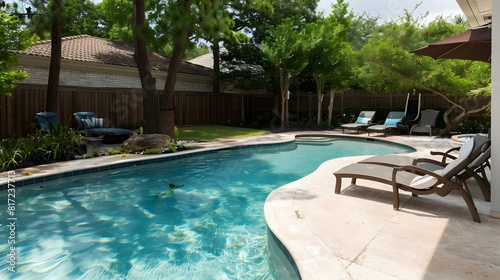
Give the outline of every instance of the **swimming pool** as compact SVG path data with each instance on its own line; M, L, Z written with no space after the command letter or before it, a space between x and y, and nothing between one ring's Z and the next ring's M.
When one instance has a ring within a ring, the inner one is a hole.
M263 204L268 194L279 186L298 179L312 172L324 161L343 156L410 152L414 150L405 146L376 141L338 137L334 138L308 138L294 143L227 150L164 162L78 176L17 188L16 208L17 226L17 278L22 279L111 279L278 279L269 268L266 227L263 215ZM0 278L10 277L6 254L1 255ZM7 195L5 191L0 194L0 209L7 209ZM0 230L0 235L5 241L9 231L4 225ZM0 251L8 253L8 242L0 242ZM169 184L182 185L170 192Z

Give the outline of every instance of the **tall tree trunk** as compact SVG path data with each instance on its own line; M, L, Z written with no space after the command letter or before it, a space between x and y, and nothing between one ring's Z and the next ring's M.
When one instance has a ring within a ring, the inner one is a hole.
M317 93L318 98L317 103L317 125L318 127L321 126L322 116L322 108L323 96L324 96L319 90Z
M62 36L61 8L62 4L62 0L53 0L51 9L52 13L51 36L51 55L47 88L47 93L46 106L45 110L51 112L58 112L59 79L61 64Z
M173 45L173 51L169 65L163 93L160 97L160 108L158 132L162 134L167 134L173 139L174 135L175 119L174 97L175 87L178 69L180 68L182 61L182 57L188 38L190 30L190 24L186 22ZM183 6L184 13L189 15L191 7L192 0L185 0Z
M156 133L158 128L159 118L158 101L155 95L156 87L156 80L152 75L145 39L139 35L139 29L144 27L145 21L145 7L144 0L133 0L133 6L132 29L134 36L135 49L133 57L138 67L143 96L143 109L145 121L143 128L145 133Z
M281 99L281 124L280 128L283 129L288 125L287 115L288 105L288 99L289 77L289 73L280 69L280 77Z
M330 89L329 93L329 97L328 114L328 127L332 127L332 119L334 107L334 103L335 91L332 89Z
M322 116L322 104L324 96L323 92L324 86L324 79L320 77L316 76L315 75L315 79L317 87L317 125L318 127L321 126Z
M213 60L214 77L213 78L213 93L216 94L220 93L220 53L219 40L218 38L214 38L212 46Z

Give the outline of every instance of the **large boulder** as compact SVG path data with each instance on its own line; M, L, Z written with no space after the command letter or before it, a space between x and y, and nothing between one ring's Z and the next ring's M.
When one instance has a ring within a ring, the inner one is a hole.
M125 152L138 153L145 151L146 149L155 148L167 148L171 140L170 136L162 134L144 134L140 135L135 135L123 142L122 147L125 151Z

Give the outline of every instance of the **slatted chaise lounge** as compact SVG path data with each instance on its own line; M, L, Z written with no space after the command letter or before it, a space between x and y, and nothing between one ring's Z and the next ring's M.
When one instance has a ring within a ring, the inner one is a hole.
M359 134L359 130L364 129L365 129L372 124L373 119L375 115L375 111L361 111L356 121L353 123L342 124L341 126L342 130L342 133L344 133L344 130L356 130L356 133Z
M460 175L466 167L476 159L472 155L473 151L481 146L476 143L479 139L475 142L473 137L463 145L459 152L458 157L443 168L436 170L429 170L418 166L408 165L392 167L376 164L369 164L355 163L342 168L333 173L336 177L335 194L341 193L342 178L351 178L351 184L356 184L356 179L362 179L369 180L391 185L393 186L393 208L399 211L399 189L408 191L415 195L420 195L436 193L441 196L445 196L453 190L457 191L462 197L467 205L472 216L475 222L480 222L480 218L467 185L463 181ZM453 180L454 176L457 181Z
M486 168L490 168L489 160L491 156L491 142L487 137L477 134L475 141L475 148L471 153L470 157L475 159L458 175L465 184L467 179L474 178L483 194L485 201L490 201L491 191L491 187L488 179L486 175ZM455 160L456 156L451 152L459 151L460 147L456 147L450 149L445 152L437 152L431 151L431 155L437 155L442 156L441 161L425 157L419 158L409 156L389 154L391 155L379 155L367 158L358 162L364 164L374 164L392 167L408 165L415 165L430 170L438 170L446 167L448 159Z
M402 122L402 120L404 117L405 112L401 111L393 111L388 114L388 115L384 123L383 124L370 126L367 128L368 134L369 136L371 132L378 133L383 133L385 137L389 131L397 129L397 125Z
M429 133L429 136L432 136L432 132L436 122L438 116L440 112L438 111L430 110L426 110L421 112L421 116L420 120L418 124L412 126L410 130L409 135L413 135L411 134L416 132L423 133Z

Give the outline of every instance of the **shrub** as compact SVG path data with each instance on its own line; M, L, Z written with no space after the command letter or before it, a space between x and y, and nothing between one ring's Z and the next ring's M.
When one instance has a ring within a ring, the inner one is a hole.
M142 153L145 154L162 154L163 152L162 148L149 148L151 149L147 149Z
M13 136L9 138L0 141L0 147L1 171L11 170L11 169L27 167L39 164L57 161L64 160L69 156L82 153L80 150L83 137L77 134L75 130L62 126L58 126L51 129L48 133L38 130L33 134L26 137Z
M486 131L486 127L483 123L476 119L470 118L465 118L461 119L457 127L458 133L463 134L471 134L478 133Z
M108 155L113 155L120 154L124 153L124 150L121 148L112 148L108 150Z

